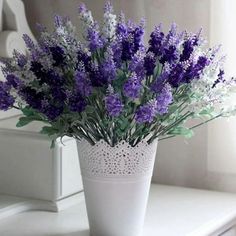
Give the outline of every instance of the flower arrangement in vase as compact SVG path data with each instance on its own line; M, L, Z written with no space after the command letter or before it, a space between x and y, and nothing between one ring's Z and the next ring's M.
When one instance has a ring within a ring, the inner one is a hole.
M13 59L2 59L2 70L7 80L0 83L0 110L14 108L21 110L23 114L16 126L21 127L33 121L40 121L46 123L41 132L52 138L52 147L55 139L65 136L73 137L78 140L78 147L91 233L94 236L138 236L141 232L155 156L157 141L179 135L183 135L188 138L193 135L193 128L219 117L232 115L235 107L226 107L227 100L235 87L235 79L225 77L223 66L224 58L220 53L220 47L208 48L200 32L196 34L178 31L174 23L167 33L163 32L161 25L157 26L151 34L146 47L143 40L145 24L143 20L138 24L126 19L122 13L117 17L114 13L109 1L104 7L104 20L102 28L93 18L91 13L83 3L79 8L79 16L83 24L83 40L80 41L75 28L67 17L55 16L55 30L50 33L42 25L38 25L40 36L36 44L27 35L23 37L29 52L27 56L15 51ZM200 121L193 127L187 127L186 120L196 118Z

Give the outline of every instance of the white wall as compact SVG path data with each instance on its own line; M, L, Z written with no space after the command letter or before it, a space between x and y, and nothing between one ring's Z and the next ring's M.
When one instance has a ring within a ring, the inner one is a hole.
M212 129L205 126L197 129L194 137L190 140L185 140L182 138L176 138L160 142L159 145L156 164L154 174L154 181L165 184L181 185L190 187L207 188L229 190L233 191L232 187L234 178L229 177L225 183L220 185L218 179L220 175L218 172L211 172L209 168L209 160L214 168L215 155L214 152L208 159L209 152L208 145L208 132L210 132L209 138L211 138L210 145L212 151L215 146L216 137L225 137L220 134L222 127L218 126L219 129L212 138ZM185 0L119 0L113 1L117 13L122 9L127 16L136 20L144 16L147 21L147 32L150 33L154 26L162 22L165 29L173 22L177 23L181 29L185 29L195 32L202 27L204 35L208 38L212 38L212 43L215 36L210 29L214 29L219 24L215 20L217 17L215 9L211 11L211 5L217 6L218 0ZM40 22L51 28L52 24L51 17L54 13L69 15L72 19L73 23L79 27L77 16L77 6L80 1L71 0L67 1L61 0L46 0L42 1L34 0L24 0L26 7L26 11L31 28L35 33L34 22ZM105 1L101 0L86 0L85 2L93 11L96 18L101 19L102 15L102 8ZM236 1L234 0L219 0L223 4L228 1ZM236 174L236 166L230 176ZM221 18L226 16L221 13ZM217 9L220 10L221 6L220 4Z

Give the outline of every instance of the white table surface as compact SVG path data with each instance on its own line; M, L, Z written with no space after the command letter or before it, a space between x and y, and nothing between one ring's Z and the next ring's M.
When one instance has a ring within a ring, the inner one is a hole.
M235 224L236 217L236 194L230 194L185 188L157 185L152 185L145 224L144 229L144 236L189 236L218 235ZM88 224L86 214L85 205L82 201L81 203L58 213L44 212L34 211L21 213L11 217L0 220L0 235L3 236L89 236Z

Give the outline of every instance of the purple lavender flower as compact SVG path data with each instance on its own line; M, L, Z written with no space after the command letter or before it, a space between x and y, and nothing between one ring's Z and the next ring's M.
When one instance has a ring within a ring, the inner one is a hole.
M90 80L91 78L91 83L93 87L102 87L108 83L107 79L108 78L104 76L101 70L101 68L100 68L96 65L92 64L91 66L91 70L89 74Z
M122 44L122 51L121 58L123 61L130 60L132 58L133 52L133 44L131 35L129 35L124 41L123 39L121 46Z
M145 77L144 59L144 51L138 51L133 57L130 62L129 67L129 68L131 72L135 72L138 78L141 80Z
M137 123L151 123L154 119L157 113L157 102L154 100L146 104L139 107L136 112L135 117L135 121L136 119Z
M119 16L119 18L118 22L116 26L116 34L118 37L118 38L122 39L127 36L128 30L127 24L125 22L125 17L123 13L122 12Z
M155 30L151 33L149 43L150 46L148 50L149 51L153 52L156 56L160 56L161 55L163 40L164 42L165 35L161 30L161 25L159 25L159 26L155 28Z
M69 109L73 112L82 112L85 108L87 104L83 97L78 93L73 93L69 98Z
M38 79L43 79L45 78L45 74L43 68L43 66L40 62L34 61L31 62L31 67L30 69L35 75Z
M113 7L110 1L107 1L104 6L104 12L107 13L112 13L113 11Z
M99 29L98 23L94 21L91 12L86 8L85 4L81 4L79 7L79 12L80 18L83 22L85 27L86 33L86 37L90 51L93 52L100 48L101 48L104 46L104 42L100 34Z
M92 91L92 87L91 82L87 77L86 73L81 71L78 71L75 76L76 88L79 93L83 96L87 96L91 95Z
M197 64L195 66L195 70L199 72L203 70L206 66L208 66L210 62L208 58L205 56L200 56L198 59Z
M168 74L167 72L163 72L160 76L159 75L151 85L151 90L156 93L158 93L156 94L160 93L163 88L165 84L168 79Z
M36 30L40 33L44 33L48 32L46 26L44 26L44 25L40 23L36 23ZM55 19L54 20L55 22Z
M100 70L103 75L103 76L107 79L105 80L110 82L116 78L116 68L115 64L113 60L105 60L101 65Z
M13 74L8 74L6 78L7 83L6 81L6 83L10 86L11 86L16 89L21 85L21 82L19 78Z
M130 77L125 83L123 87L124 95L132 99L135 99L139 97L142 86L142 84L140 80L138 79L136 74L134 72Z
M63 21L64 21L62 16L58 15L55 15L54 18L54 23L56 28L59 28L63 26Z
M158 96L156 100L157 104L156 102L157 108L157 113L161 115L162 115L168 112L168 108L171 103L173 100L172 92L171 91L171 86L169 84L165 84L165 85L161 91L161 92Z
M59 87L63 85L64 85L65 81L65 78L61 76L52 70L47 71L43 72L43 74L45 77L44 79L43 77L41 81L49 85L50 86L55 87Z
M177 30L177 26L176 23L172 23L169 31L167 35L166 36L166 42L164 43L169 43L170 41L175 42L178 38Z
M4 110L5 111L12 107L15 101L13 96L11 95L10 94L10 86L5 82L0 81L0 110Z
M113 59L116 66L116 67L120 68L122 64L122 60L121 58L122 52L122 48L121 44L117 39L116 41L112 43L111 48L112 46L113 55Z
M156 59L155 55L151 52L149 52L146 55L145 59L144 57L144 66L146 71L146 75L149 76L153 74L155 66L156 66Z
M108 82L110 82L116 78L116 68L117 70L113 56L113 53L112 48L108 47L106 53L105 52L105 57L104 61L101 62L100 69L101 72Z
M194 45L192 40L190 39L186 40L183 44L183 51L181 55L180 56L180 61L185 61L189 59L194 49Z
M172 24L171 27L171 28L168 33L164 39L163 43L161 47L160 59L160 63L165 64L166 62L171 63L176 62L179 58L179 53L177 49L182 40L183 34L178 34L177 32L177 28L176 24Z
M183 75L181 83L189 83L194 79L198 79L205 67L209 65L210 61L207 57L203 56L200 56L197 61L196 63L192 62L190 64Z
M178 64L174 65L169 74L169 78L168 81L173 87L177 87L182 84L185 83L189 83L194 79L200 78L199 77L200 75L206 66L208 66L210 62L208 58L204 56L200 56L197 61L198 62L190 61L189 64L187 68L184 68L184 64L180 62Z
M139 26L135 27L135 28L132 33L133 34L134 46L133 53L135 53L143 46L143 42L144 28L144 19Z
M50 90L50 92L55 102L56 103L63 104L66 98L66 94L64 90L65 89L63 89L59 87L55 86L54 88L53 86Z
M119 23L117 24L116 33L117 35L119 40L120 40L126 37L128 33L126 24L124 23Z
M104 43L102 39L98 30L97 26L92 27L94 28L88 28L87 37L87 39L89 43L89 47L91 51L92 52L96 51L98 49L103 47Z
M19 54L17 59L17 63L20 67L24 67L27 63L27 57L25 55L21 54Z
M13 56L16 60L17 65L22 68L27 64L27 60L28 60L26 55L21 53L16 50L13 51Z
M65 60L64 50L59 46L52 46L54 47L50 47L49 49L52 55L54 61L53 65L55 66L59 66L64 64Z
M171 63L177 60L178 58L178 54L177 49L175 45L171 45L166 47L163 49L161 60L160 58L160 63L164 64L166 62Z
M113 8L112 4L108 1L109 2L106 2L104 9L104 13L103 30L103 38L106 43L108 42L108 43L116 38L116 16L117 15L113 14Z
M214 88L218 85L216 84L223 83L225 82L224 75L225 74L224 70L220 69L218 74L217 79L214 83L212 87L213 88Z
M121 100L120 99L119 95L114 93L111 93L105 97L105 106L107 111L110 116L115 117L120 115L123 109L123 105Z
M133 55L140 49L143 47L143 40L144 28L144 24L143 20L137 27L133 22L129 21L127 26L127 23L126 25L123 19L122 19L118 22L116 32L118 40L120 41L120 45L122 49L121 56L122 61L131 60Z
M170 85L174 87L178 87L181 84L187 81L186 80L184 77L185 74L183 73L185 72L182 64L181 63L177 63L179 64L174 65L169 74L169 77L168 81Z
M183 46L183 50L181 55L180 56L180 61L187 61L190 57L194 50L194 47L198 46L199 41L200 33L197 35L193 35L192 37L186 38L188 39L184 41Z
M88 10L85 4L83 3L82 2L79 6L78 10L80 15L82 14L86 14L88 11Z
M82 63L86 71L89 72L91 70L91 66L92 60L90 56L86 53L81 50L80 49L77 53L77 61L78 59L77 67L81 66L80 65L80 63Z
M23 39L27 48L30 50L35 49L35 45L33 41L27 34L23 34Z
M58 106L50 104L45 107L44 108L42 112L49 120L53 121L55 120L62 114L63 110L63 106Z
M19 94L24 101L31 107L39 111L43 110L42 109L42 101L46 96L42 92L38 92L34 89L28 86L24 86L20 89Z

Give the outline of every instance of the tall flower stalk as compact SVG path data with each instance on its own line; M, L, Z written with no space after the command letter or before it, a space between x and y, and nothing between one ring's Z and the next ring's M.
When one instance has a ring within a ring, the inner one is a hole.
M0 110L7 110L14 107L22 111L23 115L17 124L18 128L34 121L40 121L46 123L41 132L48 135L52 140L65 136L69 136L79 139L84 138L93 145L98 141L102 139L112 146L124 140L134 146L144 139L150 143L157 138L164 139L180 135L191 138L194 127L188 127L186 123L187 119L197 119L199 122L195 127L217 118L234 114L235 107L227 107L227 100L235 88L235 78L226 78L223 67L224 57L221 56L219 47L207 48L204 40L199 32L195 34L179 31L174 23L168 32L163 31L161 25L157 26L151 34L148 45L144 45L143 39L144 33L144 20L137 23L125 19L122 13L118 17L114 14L112 5L108 2L104 8L104 21L101 27L83 3L79 8L79 17L83 24L83 40L79 40L75 28L67 17L55 16L55 30L49 33L45 27L40 26L40 36L38 43L34 43L26 34L23 38L29 53L25 56L16 51L13 58L9 60L2 59L2 68L6 81L0 83Z

